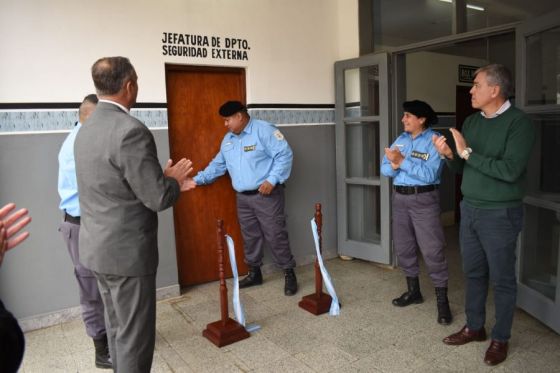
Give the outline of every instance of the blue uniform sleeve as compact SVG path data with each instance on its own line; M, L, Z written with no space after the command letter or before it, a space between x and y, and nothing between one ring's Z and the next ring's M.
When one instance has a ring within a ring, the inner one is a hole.
M291 172L293 157L293 153L288 143L281 132L275 126L261 126L259 129L259 135L261 143L263 143L265 151L272 159L272 165L269 174L266 179L270 184L275 185L283 183L289 178Z
M226 162L221 150L208 165L205 169L197 173L197 175L193 178L195 182L199 185L204 185L213 183L217 178L225 174L227 170Z
M427 145L427 151L429 155L428 159L424 162L413 162L411 159L411 155L407 155L401 164L400 169L407 174L407 175L427 184L436 184L439 177L442 167L444 163L436 149L430 141Z

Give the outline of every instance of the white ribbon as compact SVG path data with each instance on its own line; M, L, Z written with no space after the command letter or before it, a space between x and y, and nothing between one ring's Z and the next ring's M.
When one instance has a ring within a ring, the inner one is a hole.
M260 326L255 324L246 325L244 310L240 300L239 291L239 278L237 268L235 252L234 244L233 240L229 235L225 235L226 240L228 248L228 250L233 277L233 297L232 301L234 310L235 318L239 324L243 325L248 332L252 332L260 329Z
M336 316L340 314L340 305L333 285L330 277L324 265L320 250L318 230L314 217L311 221L312 232L314 239L317 257L318 262L320 267L321 274L327 291L332 299L329 314L332 316Z

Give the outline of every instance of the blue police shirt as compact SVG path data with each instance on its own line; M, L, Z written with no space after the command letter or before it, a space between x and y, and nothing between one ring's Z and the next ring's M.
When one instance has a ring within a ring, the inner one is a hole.
M410 133L404 132L399 136L391 146L391 148L398 148L405 158L401 164L400 169L393 170L386 156L383 157L381 168L381 173L385 176L394 178L393 185L412 186L439 184L444 162L440 157L432 141L433 134L440 135L429 127L413 139Z
M206 168L194 177L194 181L199 185L210 184L227 171L232 179L232 186L237 192L256 190L266 180L273 185L284 183L288 178L291 171L293 155L292 150L282 134L275 126L268 122L251 118L247 125L239 135L229 132L223 138L219 152Z
M81 123L78 122L69 134L63 143L58 156L59 165L58 184L58 190L61 200L59 206L61 210L65 211L70 215L76 217L80 217L80 211L78 195L78 190L76 176L74 154L74 142L77 134L81 127Z

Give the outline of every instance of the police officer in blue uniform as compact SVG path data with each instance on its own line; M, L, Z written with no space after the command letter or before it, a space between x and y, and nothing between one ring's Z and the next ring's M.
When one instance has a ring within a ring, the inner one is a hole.
M238 284L243 288L262 284L263 280L260 268L262 264L264 240L270 247L275 265L285 271L285 295L293 295L297 292L298 286L294 268L296 264L290 248L284 210L284 184L290 175L293 157L292 150L281 132L271 123L251 118L248 114L245 106L240 101L229 101L220 106L219 113L223 118L229 131L223 138L219 152L206 168L188 181L193 186L210 184L227 171L231 178L233 187L237 193L237 205L238 217L244 242L245 261L249 268L249 274Z
M427 103L417 100L403 102L404 114L402 120L404 131L385 152L381 167L381 173L385 176L393 178L392 215L393 240L399 266L406 275L408 291L392 301L394 306L404 307L414 303L423 303L419 282L419 265L417 251L421 251L436 292L438 314L437 321L441 324L451 324L452 318L447 296L448 282L448 267L444 252L445 240L440 218L439 185L443 162L432 142L432 136L436 133L429 127L438 121L436 114Z
M86 332L93 340L95 348L95 364L97 368L106 369L112 368L112 363L110 357L104 315L104 307L95 276L90 270L82 265L80 261L79 250L80 212L74 153L74 144L76 136L82 125L96 108L99 99L94 93L85 97L79 108L79 120L65 140L59 152L58 159L59 163L58 186L58 191L61 199L59 207L64 213L64 217L59 229L62 235L73 263L75 276L79 286L80 302L82 309L82 317L86 328Z

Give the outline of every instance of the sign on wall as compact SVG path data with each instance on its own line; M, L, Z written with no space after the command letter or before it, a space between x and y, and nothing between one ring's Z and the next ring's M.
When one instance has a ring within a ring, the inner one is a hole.
M163 32L162 41L162 54L165 56L178 56L196 58L207 58L227 60L248 60L248 52L250 48L248 41L244 39L229 37L198 35L179 33Z
M474 79L474 75L475 71L480 67L475 66L463 65L459 65L458 68L458 78L459 82L468 83L473 83Z

